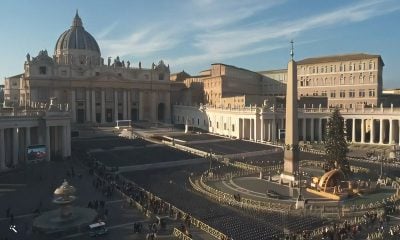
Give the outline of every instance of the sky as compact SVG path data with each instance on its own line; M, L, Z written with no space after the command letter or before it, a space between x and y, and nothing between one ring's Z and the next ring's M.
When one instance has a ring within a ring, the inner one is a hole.
M77 8L86 31L92 34L98 42L103 59L119 57L135 66L141 61L143 67L150 67L153 62L158 63L161 59L170 66L172 73L184 70L193 76L208 68L213 63L224 63L255 71L286 68L290 50L290 40L294 41L294 53L297 60L311 57L360 52L381 55L385 64L383 75L384 88L400 88L400 68L399 63L400 47L400 0L227 0L155 0L151 1L109 0L58 0L2 0L0 7L0 85L6 77L22 73L27 52L34 58L42 50L46 49L52 56L56 41L62 32L70 27Z

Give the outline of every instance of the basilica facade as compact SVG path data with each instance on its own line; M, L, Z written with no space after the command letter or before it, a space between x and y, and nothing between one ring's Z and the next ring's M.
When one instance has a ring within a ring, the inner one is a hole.
M93 36L85 30L81 19L77 12L70 28L63 32L56 42L52 58L46 50L40 51L36 57L26 56L23 73L5 79L5 106L24 109L35 108L48 105L51 98L55 98L58 104L68 109L71 113L72 123L92 123L101 124L112 123L118 120L144 120L154 122L170 122L171 107L170 100L170 69L162 60L148 68L144 68L139 61L135 67L128 61L126 62L117 57L112 61L109 57L105 63L98 44Z

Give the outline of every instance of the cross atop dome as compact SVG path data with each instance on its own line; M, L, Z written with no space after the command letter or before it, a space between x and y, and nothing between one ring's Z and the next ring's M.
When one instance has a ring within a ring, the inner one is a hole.
M76 14L73 20L72 27L81 27L83 26L81 18L80 19L78 12L78 8L76 11Z

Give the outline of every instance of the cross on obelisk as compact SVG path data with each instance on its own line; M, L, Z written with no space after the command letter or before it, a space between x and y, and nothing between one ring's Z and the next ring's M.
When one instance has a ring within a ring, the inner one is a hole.
M291 41L291 49L290 54L291 58L288 63L288 75L286 97L286 106L285 137L284 160L284 170L281 175L281 179L286 181L293 182L295 181L295 172L298 171L299 161L298 134L298 123L297 110L298 106L297 101L297 63L293 60L294 54L293 45L293 41Z

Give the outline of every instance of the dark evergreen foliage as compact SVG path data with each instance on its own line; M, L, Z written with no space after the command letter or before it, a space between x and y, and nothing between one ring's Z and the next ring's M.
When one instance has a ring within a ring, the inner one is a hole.
M326 165L326 169L329 170L336 168L340 168L347 176L350 172L350 168L349 163L345 155L349 152L348 145L346 140L344 120L340 113L339 109L335 108L327 124L325 148L326 152L327 160Z

